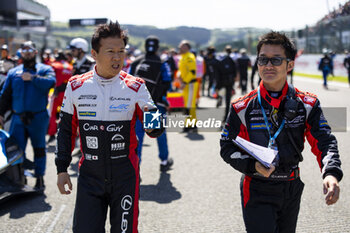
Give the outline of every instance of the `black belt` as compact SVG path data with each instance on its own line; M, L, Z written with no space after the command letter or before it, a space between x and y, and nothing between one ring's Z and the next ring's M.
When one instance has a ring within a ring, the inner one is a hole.
M257 172L252 175L251 176L251 177L264 180L268 180L283 181L291 181L296 179L300 177L300 168L298 167L296 168L290 170L292 171L288 172L273 172L269 177L265 177L258 173Z

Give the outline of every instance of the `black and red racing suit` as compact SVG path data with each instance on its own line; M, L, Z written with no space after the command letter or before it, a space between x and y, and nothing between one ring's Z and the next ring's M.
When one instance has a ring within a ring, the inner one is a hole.
M231 140L239 136L256 144L267 147L270 139L259 102L257 89L233 102L220 141L222 158L235 169L243 173L241 184L241 197L244 221L248 232L272 232L295 232L296 223L299 210L301 196L304 185L300 179L298 166L300 159L297 149L301 152L304 148L304 138L306 137L312 148L322 172L322 177L332 175L340 181L343 174L340 167L341 163L339 157L336 138L332 135L331 130L323 114L319 101L315 95L308 93L302 92L286 83L279 98L272 98L260 81L261 103L267 116L272 135L277 131L282 120L278 113L283 107L283 100L292 93L298 102L296 116L291 120L287 120L285 125L276 139L279 154L279 165L269 178L262 177L255 170L255 159L245 154L237 148ZM290 136L292 137L297 148L291 143ZM288 136L288 129L291 135Z
M77 194L73 226L73 232L104 232L107 209L110 205L110 212L111 232L137 232L138 216L139 184L139 160L136 153L137 141L135 130L136 117L143 121L143 110L146 105L149 109L156 108L143 80L129 75L122 71L116 76L110 79L104 79L98 76L95 69L87 73L72 77L67 86L62 106L57 141L57 150L55 162L57 167L57 173L66 172L71 160L71 153L74 148L77 128L79 128L82 155L79 165L79 172ZM150 136L159 136L160 130L151 132Z

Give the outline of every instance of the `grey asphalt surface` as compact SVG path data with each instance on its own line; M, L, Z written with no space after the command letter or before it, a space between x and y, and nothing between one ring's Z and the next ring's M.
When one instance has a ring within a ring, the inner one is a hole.
M166 173L160 173L157 144L155 140L145 137L141 167L142 181L140 191L140 201L139 232L167 232L171 233L180 232L245 232L241 211L239 188L240 174L224 162L219 155L219 145L220 131L216 132L201 132L197 134L184 134L173 132L167 134L169 145L170 155L174 160L174 168ZM46 184L45 195L30 195L16 198L0 205L0 232L53 232L58 233L71 232L72 216L74 209L78 158L74 157L69 172L72 178L74 192L70 195L60 195L56 186L56 169L54 163L54 143L48 146ZM350 149L349 144L350 134L348 129L346 132L335 132L339 144L339 148L343 165L344 177L340 184L341 190L340 199L334 206L326 206L324 199L321 175L317 162L307 143L303 154L305 159L301 164L301 177L305 185L298 222L297 232L350 232L350 171ZM330 90L324 90L320 81L296 77L293 84L301 90L316 93L321 101L322 107L346 107L347 123L349 126L350 88L345 84L330 84ZM201 98L199 106L203 108L216 106L215 99ZM27 150L28 158L32 158L32 150L29 143ZM34 185L34 178L29 178L29 184ZM109 232L109 225L107 220L105 232ZM240 91L238 89L235 97L239 96ZM224 108L217 110L223 113Z

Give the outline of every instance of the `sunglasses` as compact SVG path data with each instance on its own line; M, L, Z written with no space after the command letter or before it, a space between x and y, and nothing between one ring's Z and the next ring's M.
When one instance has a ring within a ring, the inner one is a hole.
M30 53L34 52L34 49L22 49L22 52L25 53L29 52Z
M282 64L283 60L286 60L287 62L291 61L291 59L280 57L274 57L270 58L266 57L257 57L258 65L262 66L266 66L268 64L269 60L273 66L280 66Z

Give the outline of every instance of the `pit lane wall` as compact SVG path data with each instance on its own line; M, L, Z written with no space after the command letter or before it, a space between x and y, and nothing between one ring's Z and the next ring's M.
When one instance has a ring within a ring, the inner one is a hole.
M318 69L318 65L320 61L320 59L324 56L321 54L304 54L296 58L294 72L304 74L319 75L323 74ZM336 76L340 76L347 77L347 70L344 68L343 63L345 56L344 54L338 54L333 58L334 70L334 75Z

